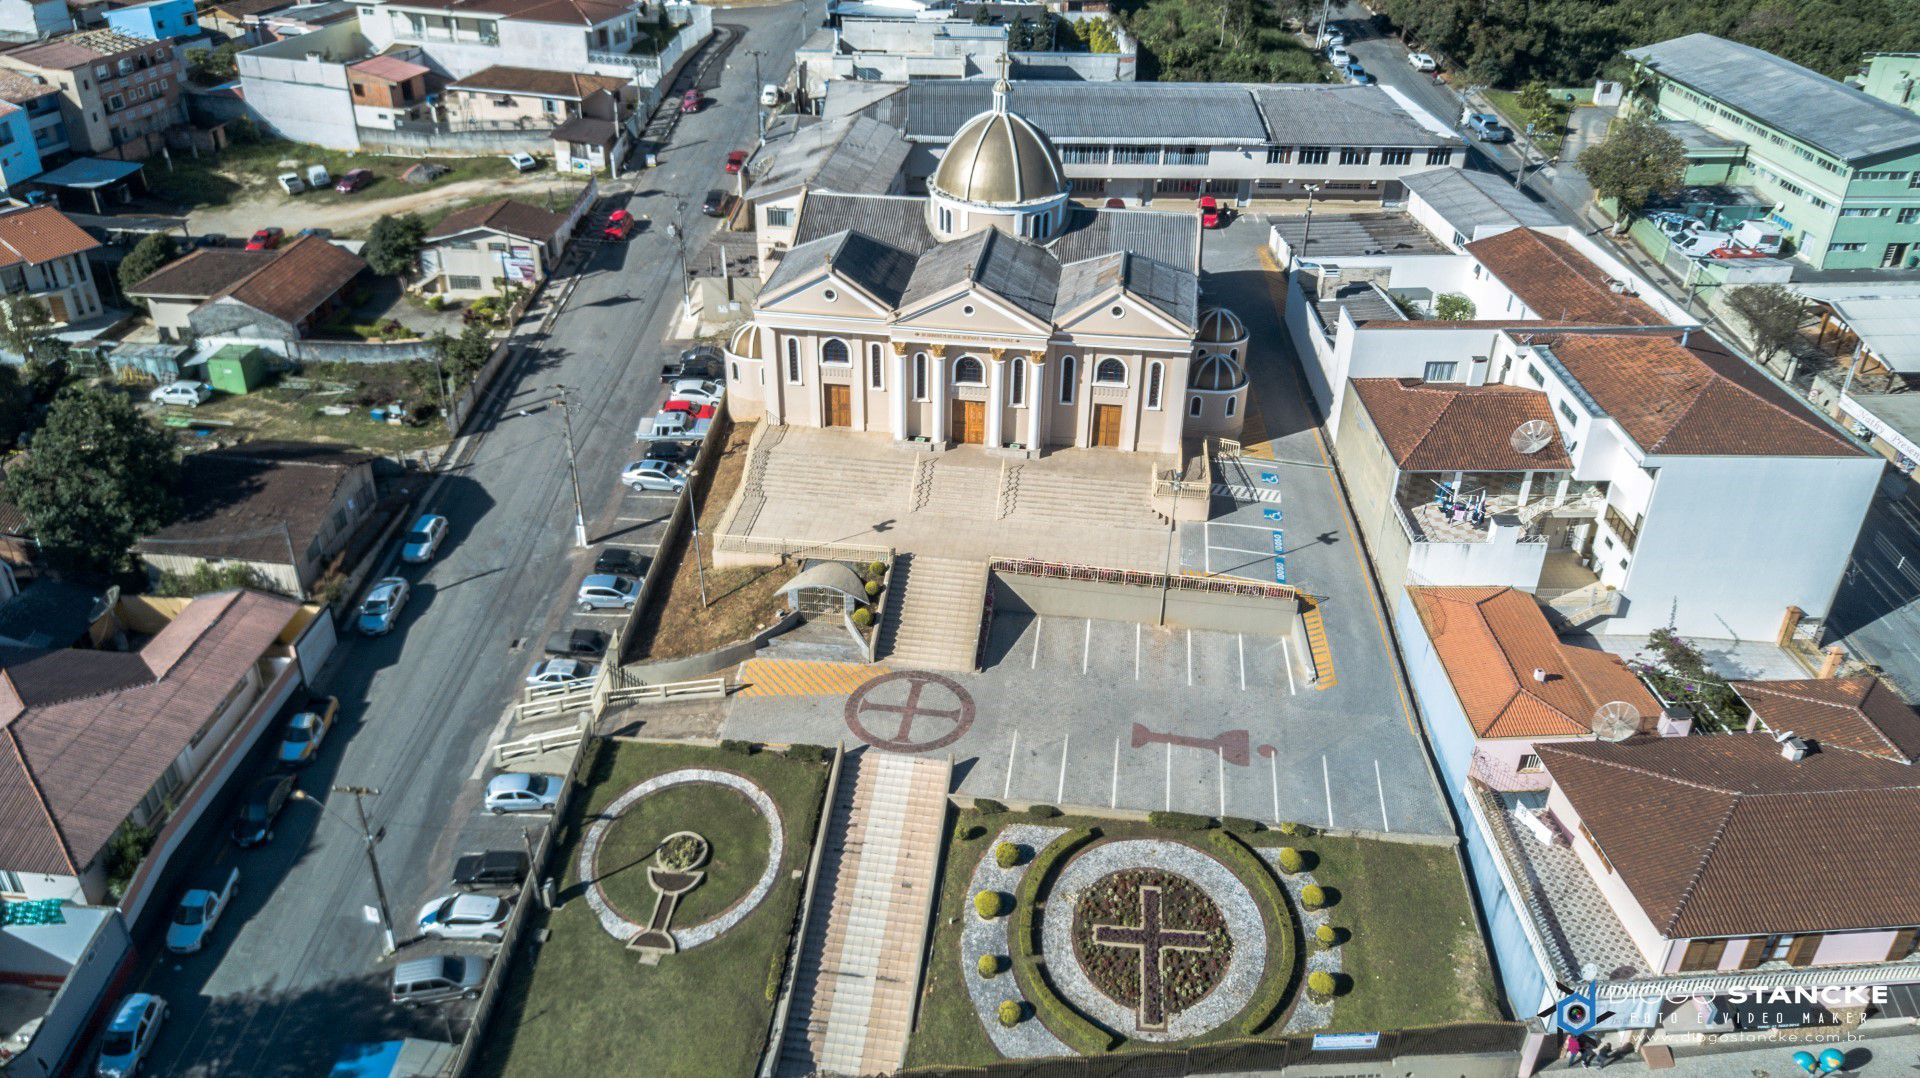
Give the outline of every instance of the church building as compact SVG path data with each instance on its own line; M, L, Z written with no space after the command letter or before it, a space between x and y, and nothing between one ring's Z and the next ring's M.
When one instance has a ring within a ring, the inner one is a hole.
M750 321L734 330L726 347L729 410L738 418L889 434L898 442L935 448L974 443L1015 456L1038 456L1050 448L1079 447L1179 454L1185 437L1238 435L1246 405L1246 330L1229 310L1202 307L1199 271L1201 232L1197 214L1083 207L1072 202L1061 158L1045 133L1010 107L1011 88L1003 78L994 87L992 106L963 125L946 148L923 196L812 193L802 205L794 239L760 289Z

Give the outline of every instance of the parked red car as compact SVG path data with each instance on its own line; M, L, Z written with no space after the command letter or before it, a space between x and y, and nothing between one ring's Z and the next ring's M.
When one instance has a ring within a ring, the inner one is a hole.
M374 178L370 170L363 168L355 168L344 174L335 185L336 192L343 194L352 193L368 185Z
M681 102L680 109L681 113L696 113L703 107L705 100L698 88L686 90Z
M1213 229L1222 227L1225 222L1225 215L1215 198L1209 194L1200 198L1199 203L1202 225L1206 229Z
M633 228L635 220L634 216L628 211L622 209L613 211L608 220L608 224L602 230L603 236L610 239L623 240L629 236Z
M250 251L267 250L277 247L284 234L283 229L276 227L264 227L253 233L244 248Z
M741 172L747 157L746 151L738 150L730 152L727 156L724 168L725 173L734 174Z

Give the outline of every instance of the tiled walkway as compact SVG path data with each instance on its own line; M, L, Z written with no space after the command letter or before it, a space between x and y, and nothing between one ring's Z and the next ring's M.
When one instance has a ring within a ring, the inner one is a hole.
M888 754L869 749L846 758L829 823L813 900L814 915L802 945L778 1073L785 1075L862 1075L897 1071L904 1059L944 824L949 765L943 761Z

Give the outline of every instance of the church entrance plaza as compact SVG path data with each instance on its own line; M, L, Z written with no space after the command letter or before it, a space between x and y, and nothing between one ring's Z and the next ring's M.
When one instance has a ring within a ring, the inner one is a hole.
M874 548L985 563L991 557L1034 559L1159 573L1182 554L1169 517L1176 503L1171 482L1156 483L1176 466L1172 455L1091 449L1059 449L1035 460L997 456L977 446L956 445L939 453L900 445L885 435L834 429L762 426L756 433L741 486L714 542L720 563L762 561L780 554ZM1188 461L1179 501L1182 517L1200 517L1207 511L1207 468L1197 457Z

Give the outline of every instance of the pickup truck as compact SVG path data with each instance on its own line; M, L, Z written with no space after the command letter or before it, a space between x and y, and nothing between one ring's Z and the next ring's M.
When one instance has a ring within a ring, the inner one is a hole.
M1511 131L1502 125L1497 115L1490 113L1475 113L1468 116L1467 125L1470 134L1490 143L1505 143L1512 138Z
M703 440L711 428L715 409L710 405L689 409L682 407L682 409L667 409L641 421L635 433L635 441L675 440L696 441Z

